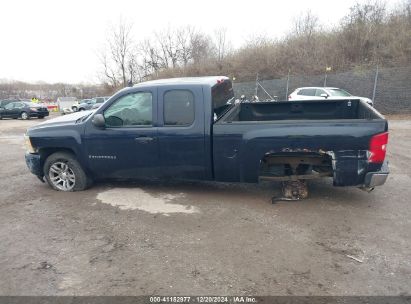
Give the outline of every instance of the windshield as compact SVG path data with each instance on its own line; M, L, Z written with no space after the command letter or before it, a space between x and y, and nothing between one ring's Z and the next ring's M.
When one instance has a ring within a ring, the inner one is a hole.
M353 95L344 90L340 89L329 89L330 95L333 96L343 96L343 97L347 96L351 96Z

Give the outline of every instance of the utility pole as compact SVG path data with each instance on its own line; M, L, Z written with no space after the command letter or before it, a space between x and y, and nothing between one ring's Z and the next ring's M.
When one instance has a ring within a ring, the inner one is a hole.
M377 65L375 76L374 83L373 94L372 99L373 103L375 102L375 98L377 85L379 70L379 66Z
M256 83L255 92L255 96L258 96L258 92L259 80L259 75L257 71L256 78Z
M289 84L290 72L290 68L288 71L287 80L286 87L286 91L285 100L288 100L288 96Z
M330 71L331 71L331 67L326 67L324 81L324 85L322 86L326 87L327 83L327 72Z

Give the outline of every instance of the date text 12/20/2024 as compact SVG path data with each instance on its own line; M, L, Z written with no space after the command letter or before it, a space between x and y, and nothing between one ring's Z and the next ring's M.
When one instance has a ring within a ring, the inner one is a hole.
M189 296L154 296L150 297L150 303L257 303L256 297L244 296L193 296L195 297Z

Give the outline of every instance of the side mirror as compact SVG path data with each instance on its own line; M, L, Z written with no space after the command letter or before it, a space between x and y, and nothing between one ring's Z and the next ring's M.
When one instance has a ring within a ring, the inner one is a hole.
M326 98L327 99L329 95L325 93L323 93L319 96Z
M94 115L94 116L92 120L93 125L99 128L104 128L105 126L105 119L103 115L101 114L98 114Z

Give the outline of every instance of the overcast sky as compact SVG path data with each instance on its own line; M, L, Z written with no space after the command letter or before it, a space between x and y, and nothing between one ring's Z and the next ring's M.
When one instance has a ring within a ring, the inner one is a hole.
M96 82L99 65L97 54L104 43L110 24L114 24L121 18L133 22L136 39L143 39L152 33L168 26L192 25L208 34L218 27L225 27L229 38L235 47L240 46L245 39L263 34L278 38L285 34L290 28L295 17L309 9L320 18L321 23L328 27L334 25L345 15L356 0L292 0L270 1L256 0L252 1L208 0L153 0L149 1L123 0L99 1L77 0L35 0L3 0L0 5L1 9L0 20L0 79L5 78L32 82L40 80L50 82Z

